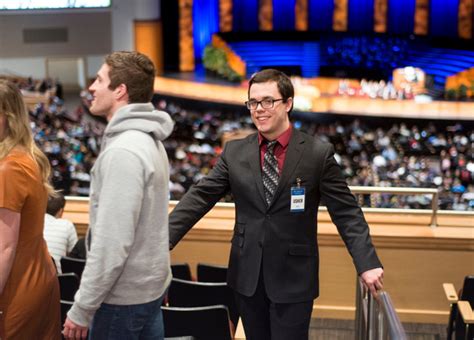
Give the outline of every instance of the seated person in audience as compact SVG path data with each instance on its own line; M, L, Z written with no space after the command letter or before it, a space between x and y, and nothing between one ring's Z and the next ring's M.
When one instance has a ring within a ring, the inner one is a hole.
M87 255L87 253L85 245L85 239L84 237L80 237L68 255L70 257L80 259L86 259Z
M65 205L65 197L61 194L59 192L57 197L48 197L47 212L45 215L44 230L43 234L48 247L49 252L54 259L58 272L61 273L61 269L60 260L62 256L66 256L73 248L77 241L77 233L73 223L68 220L60 218L62 217Z

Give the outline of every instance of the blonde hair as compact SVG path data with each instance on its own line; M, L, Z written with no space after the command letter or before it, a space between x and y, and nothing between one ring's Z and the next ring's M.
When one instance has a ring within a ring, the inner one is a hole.
M43 184L48 193L54 195L54 190L49 180L51 169L49 161L45 154L37 147L33 139L28 113L20 91L14 84L4 79L0 79L0 114L6 118L6 126L5 137L0 143L0 159L6 157L15 147L20 146L27 150L39 166L42 178Z

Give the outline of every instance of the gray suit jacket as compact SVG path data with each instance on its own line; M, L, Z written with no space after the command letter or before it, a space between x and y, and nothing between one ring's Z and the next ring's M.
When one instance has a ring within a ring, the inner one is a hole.
M174 247L192 226L213 207L229 190L234 197L236 214L227 278L229 286L241 294L251 296L255 292L260 272L263 271L266 291L272 301L278 303L293 303L313 300L319 295L317 229L317 215L320 199L324 200L329 212L353 259L358 273L382 266L372 244L367 223L354 197L348 188L339 166L335 160L332 146L297 130L293 129L278 187L270 207L265 203L257 133L243 139L228 142L214 169L204 178L190 189L170 215L170 246ZM291 187L295 185L298 177L306 192L304 212L296 213L290 211Z

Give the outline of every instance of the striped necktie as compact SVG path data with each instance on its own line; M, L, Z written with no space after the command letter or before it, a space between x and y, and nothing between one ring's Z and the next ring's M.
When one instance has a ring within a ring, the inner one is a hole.
M263 168L263 176L262 176L264 188L265 198L268 205L270 205L277 188L279 179L278 162L274 154L274 148L277 142L278 141L272 141L267 143L267 149L264 155Z

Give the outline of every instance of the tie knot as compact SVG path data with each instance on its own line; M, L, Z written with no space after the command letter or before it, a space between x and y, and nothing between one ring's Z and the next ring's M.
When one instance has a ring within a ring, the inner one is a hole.
M273 141L268 141L267 144L267 151L271 153L273 153L273 150L277 143L277 141L275 140Z

